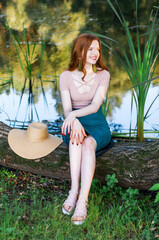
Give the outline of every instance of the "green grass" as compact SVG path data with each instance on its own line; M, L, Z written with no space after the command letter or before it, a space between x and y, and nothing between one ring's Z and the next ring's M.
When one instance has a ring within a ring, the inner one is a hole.
M154 203L152 196L139 193L138 190L129 189L125 190L116 186L116 182L115 175L107 176L107 184L102 185L98 180L94 179L89 197L88 216L86 222L81 226L75 226L70 223L70 216L64 216L61 211L62 204L68 194L69 186L68 182L56 182L55 180L48 178L44 178L23 172L19 171L9 171L5 169L0 169L0 239L7 240L36 240L67 239L112 239L126 240L137 239L149 239L153 240L159 229L150 231L150 228L158 228L159 222L157 214L159 209L158 205Z

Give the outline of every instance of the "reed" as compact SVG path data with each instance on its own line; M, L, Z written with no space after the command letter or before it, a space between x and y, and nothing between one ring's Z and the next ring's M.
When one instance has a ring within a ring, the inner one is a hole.
M25 77L29 77L30 80L32 77L32 66L34 53L36 45L36 41L33 45L32 49L31 50L30 44L28 38L26 38L26 32L23 23L23 33L25 45L25 49L24 50L16 35L12 33L12 32L7 21L6 20L6 25L8 29L12 40L17 54L20 65L25 76ZM22 58L20 53L22 53L24 60Z
M10 57L10 64L7 64L7 68L9 77L9 80L8 77L6 77L0 78L0 82L2 81L2 83L0 83L0 87L1 88L5 87L7 85L12 86L12 88L14 88L13 79L13 68L12 59L12 55L11 51L9 51Z
M9 53L10 55L10 65L8 65L8 71L10 75L9 82L12 86L12 88L14 88L13 77L13 61L11 49Z
M93 33L104 40L101 40L102 45L111 50L119 60L125 69L131 81L132 85L132 92L133 100L135 103L137 111L137 140L142 142L144 137L144 120L150 115L148 115L154 103L159 96L159 94L155 97L148 108L147 112L145 114L145 105L147 97L151 82L157 78L159 78L159 76L153 77L156 66L156 61L158 57L159 53L158 38L158 31L159 27L158 12L159 8L156 7L157 10L155 12L152 10L149 17L148 24L143 26L138 24L138 0L136 0L136 26L129 27L125 18L121 10L117 0L115 0L114 5L111 0L106 0L119 20L125 31L126 38L129 49L127 53L123 46L122 48L122 43L119 43L115 40L107 36L101 34ZM133 41L134 32L132 33L132 29L136 29L136 41ZM139 34L139 30L144 28L146 29L144 34ZM120 55L115 49L116 45L121 51ZM144 46L140 43L143 41L144 42ZM93 32L88 31L87 32L91 33ZM111 46L109 45L111 41ZM135 46L137 42L137 47ZM130 125L131 128L131 122ZM131 131L130 134L131 137Z
M107 93L106 97L102 105L102 111L105 117L106 117L109 111L110 103L110 101L108 101L108 93Z
M153 104L156 100L159 95L156 96L150 105L146 113L145 112L145 105L147 97L151 82L151 80L153 77L159 52L159 48L157 44L158 38L158 33L157 29L158 29L159 22L157 18L158 12L158 8L155 13L151 12L149 17L148 24L145 26L146 30L145 34L140 35L139 31L143 26L138 25L138 17L137 13L138 7L138 0L136 0L136 26L133 27L133 29L136 29L136 42L133 41L132 35L131 31L117 1L116 0L114 5L110 0L106 0L118 18L122 25L125 31L130 54L124 50L121 44L119 45L121 50L122 50L123 58L115 52L125 69L130 79L133 86L133 90L132 91L133 95L133 99L135 103L137 111L137 137L138 141L143 141L144 133L144 121L148 116L148 114ZM144 47L142 53L141 45L141 41L144 37ZM137 48L135 46L137 41Z
M12 40L17 54L20 65L25 77L31 79L32 79L33 75L32 72L32 68L34 61L34 55L37 44L36 42L30 43L28 38L26 36L26 31L23 23L23 36L25 45L24 50L22 46L22 45L17 37L12 31L9 26L8 22L6 20L6 25L8 29ZM42 67L44 54L45 48L46 39L44 39L41 44L40 57L40 61L39 72L38 76L42 77L41 76L42 72Z
M28 87L28 103L26 111L26 114L24 118L24 122L26 121L26 117L29 116L29 120L31 123L34 119L33 113L34 111L36 116L39 122L40 122L37 110L35 104L34 88L35 82L35 78L33 75L33 71L32 71L34 60L35 62L35 50L37 46L37 42L30 43L30 42L26 35L26 31L23 23L23 41L26 45L23 47L16 35L12 33L12 31L9 26L8 22L6 20L6 25L9 31L15 50L18 57L19 62L25 78L22 90L21 89L21 93L18 110L15 119L16 123L23 96L26 91L27 85ZM42 68L44 55L46 39L44 39L41 44L40 55L40 61L39 72L37 76L37 77L40 82L41 90L44 98L44 102L47 107L47 101L43 85L42 76L41 78L42 72ZM13 68L11 64L11 73L13 72Z

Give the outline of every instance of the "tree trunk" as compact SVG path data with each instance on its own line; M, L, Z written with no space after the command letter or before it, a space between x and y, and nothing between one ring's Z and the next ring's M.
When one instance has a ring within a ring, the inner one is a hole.
M111 174L115 173L118 181L118 185L124 187L128 187L137 188L143 190L147 190L154 184L159 182L159 139L154 141L149 141L140 143L138 142L128 142L124 141L120 142L115 142L114 146L109 150L101 156L97 158L96 165L95 177L105 183L105 178L107 174ZM46 176L52 177L56 179L63 179L70 180L69 164L68 157L68 149L63 142L55 151L54 151L47 156L40 159L34 160L23 159L15 154L10 148L8 144L7 137L8 133L11 128L0 122L0 165L11 168L16 169L23 170L29 172Z

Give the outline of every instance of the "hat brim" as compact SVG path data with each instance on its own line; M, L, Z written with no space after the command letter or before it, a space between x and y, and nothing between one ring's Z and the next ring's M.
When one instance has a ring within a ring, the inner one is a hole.
M8 142L11 149L18 155L24 158L29 159L35 159L43 157L47 155L53 151L55 149L63 142L62 139L53 135L49 134L47 138L41 141L32 141L28 140L26 132L26 130L13 129L9 132L8 137Z

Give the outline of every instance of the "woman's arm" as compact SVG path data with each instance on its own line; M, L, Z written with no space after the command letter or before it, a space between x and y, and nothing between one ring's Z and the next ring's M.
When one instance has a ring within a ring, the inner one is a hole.
M106 95L107 90L108 86L107 87L107 88L103 86L99 86L93 99L92 103L87 106L82 108L78 110L73 111L74 113L74 117L80 117L88 115L94 113L96 113L103 102Z
M74 143L75 138L78 145L79 141L82 142L84 137L87 136L83 127L80 122L79 122L77 118L75 124L74 123L75 118L73 114L74 111L72 111L72 105L69 91L68 90L64 90L62 91L61 92L61 98L63 107L64 115L65 119L61 128L61 130L62 134L66 135L66 130L68 127L68 133L70 133L70 139L71 137ZM73 127L74 124L74 129Z
M67 117L72 111L72 105L69 91L67 90L62 90L61 93L62 106L63 106L64 117L67 118Z
M67 90L62 90L61 93L61 97L63 109L65 119L61 128L62 134L66 135L66 130L68 126L68 132L69 134L73 126L73 121L74 123L75 117L71 114L72 112L72 105L69 91Z

